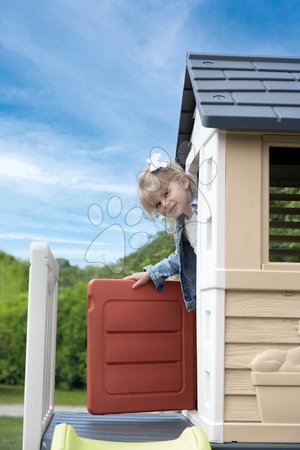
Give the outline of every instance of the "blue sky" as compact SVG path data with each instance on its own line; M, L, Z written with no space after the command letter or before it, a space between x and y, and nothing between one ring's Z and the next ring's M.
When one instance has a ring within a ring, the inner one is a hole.
M300 29L299 24L300 4L298 0L73 0L0 0L0 249L22 259L29 258L30 241L47 241L55 256L69 259L72 264L83 266L89 262L100 266L123 256L145 242L149 234L156 232L159 226L142 218L136 197L136 176L143 167L152 147L161 147L174 158L186 56L186 51L212 53L299 56Z

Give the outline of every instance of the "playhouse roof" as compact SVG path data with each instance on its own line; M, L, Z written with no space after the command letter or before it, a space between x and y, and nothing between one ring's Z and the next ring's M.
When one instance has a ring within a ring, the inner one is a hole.
M179 143L188 138L192 129L194 108L197 104L203 126L207 127L229 129L253 129L295 131L300 131L300 58L282 57L244 56L194 53L188 53L179 128Z

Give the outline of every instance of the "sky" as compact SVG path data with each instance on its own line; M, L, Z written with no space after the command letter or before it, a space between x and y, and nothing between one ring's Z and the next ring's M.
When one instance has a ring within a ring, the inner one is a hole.
M299 0L171 0L0 0L0 249L18 258L28 259L31 241L47 242L56 258L64 258L81 267L90 264L100 267L125 256L148 241L149 237L163 228L161 223L148 221L142 213L136 195L136 178L151 153L158 150L169 158L174 159L187 52L282 56L299 56L300 29L299 25L300 5Z

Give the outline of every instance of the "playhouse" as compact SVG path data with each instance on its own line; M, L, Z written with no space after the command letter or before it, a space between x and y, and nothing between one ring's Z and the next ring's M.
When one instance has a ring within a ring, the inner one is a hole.
M188 413L192 420L203 427L211 441L224 442L300 442L300 430L298 408L300 381L300 358L295 362L291 384L287 385L284 396L291 390L294 401L288 404L289 420L285 414L282 397L268 407L282 411L273 420L263 420L258 394L258 381L251 378L251 364L256 355L268 350L277 349L287 351L300 345L299 321L300 317L300 85L300 59L241 57L188 54L179 130L177 159L182 160L184 156L182 141L190 140L192 146L186 160L187 170L199 171L199 189L208 201L200 211L198 235L199 239L197 287L198 401L197 413ZM271 391L271 397L276 399L282 378L264 386Z
M78 435L87 438L115 441L156 441L152 448L210 448L203 436L190 435L200 428L206 435L213 449L265 449L297 449L300 444L300 89L300 58L195 54L187 54L186 70L180 116L176 160L198 177L199 191L197 279L197 311L191 315L182 310L177 282L169 282L162 297L148 287L134 300L127 280L122 288L116 283L103 288L103 282L95 280L89 286L88 315L92 331L88 330L88 404L92 413L101 415L55 413L53 400L58 266L46 244L36 244L32 247L29 297L23 450L50 449L55 426L63 422L73 425ZM124 301L131 307L131 316L139 319L130 322L124 313ZM148 414L144 412L180 410L183 412ZM182 431L190 441L179 441ZM151 320L152 315L160 318L158 325ZM59 441L59 449L67 448ZM62 435L69 434L64 428Z

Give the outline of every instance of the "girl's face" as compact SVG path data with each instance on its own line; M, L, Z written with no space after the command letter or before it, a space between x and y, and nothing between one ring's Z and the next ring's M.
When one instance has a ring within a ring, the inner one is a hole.
M189 219L193 215L190 206L193 196L189 184L188 178L183 177L182 180L174 180L170 181L164 189L163 187L152 193L153 206L159 213L168 218L177 218L184 213Z

